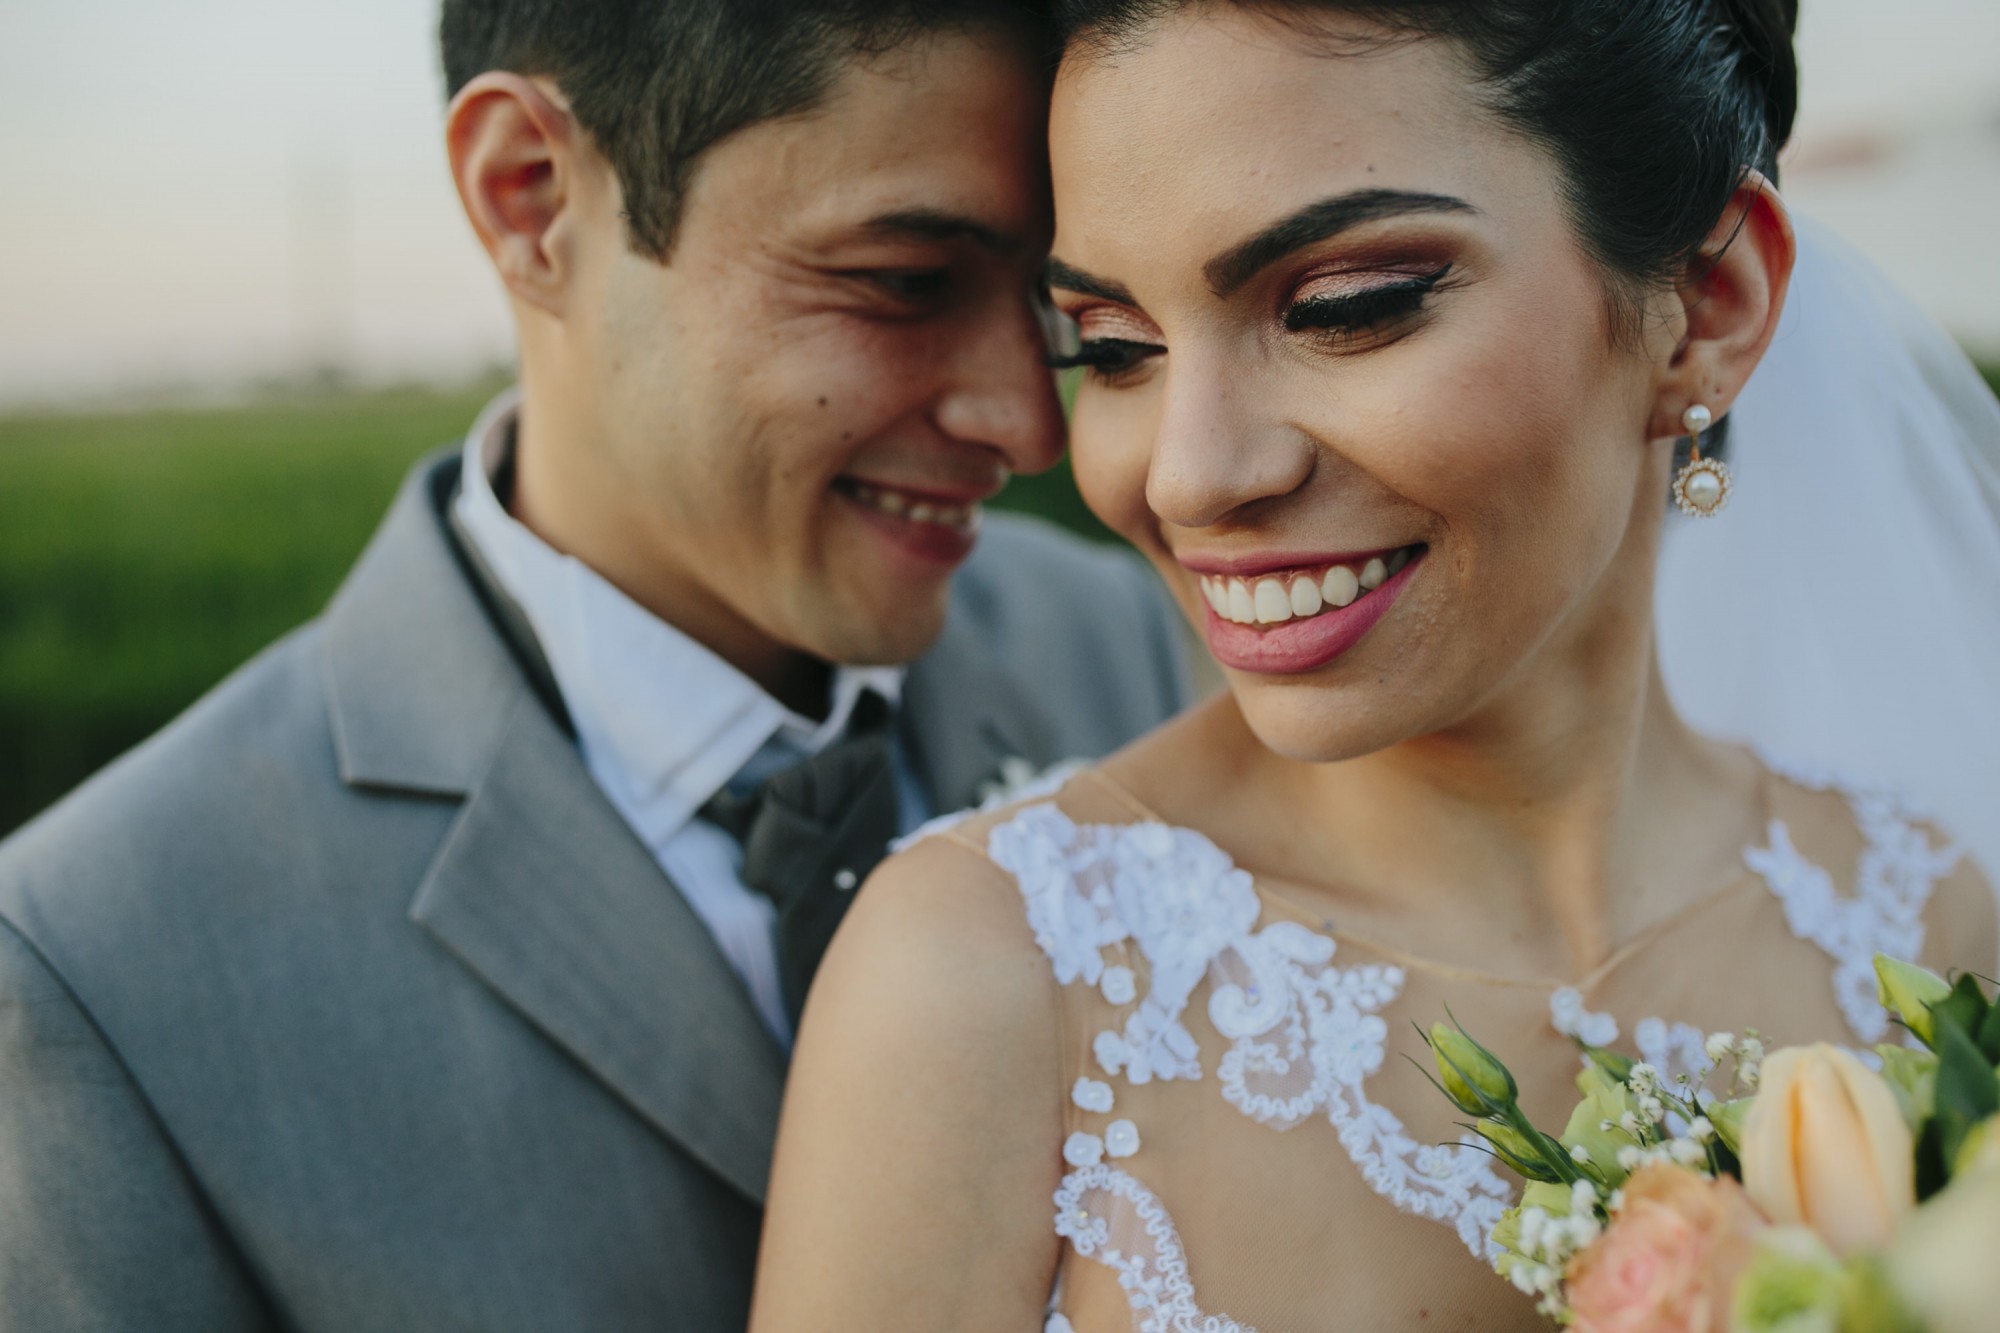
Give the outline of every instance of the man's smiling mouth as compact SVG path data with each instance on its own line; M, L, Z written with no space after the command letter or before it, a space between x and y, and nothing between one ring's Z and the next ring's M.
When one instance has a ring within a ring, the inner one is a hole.
M931 525L966 534L976 532L983 511L979 501L950 501L934 495L841 477L834 482L835 489L857 503L886 515L912 523Z

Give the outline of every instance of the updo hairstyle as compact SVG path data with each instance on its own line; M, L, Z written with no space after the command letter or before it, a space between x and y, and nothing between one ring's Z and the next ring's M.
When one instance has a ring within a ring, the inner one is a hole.
M1457 45L1492 112L1550 152L1559 166L1574 226L1588 251L1611 277L1614 296L1628 296L1675 282L1689 272L1749 168L1776 180L1776 156L1791 134L1797 104L1797 68L1792 44L1797 0L1407 0L1373 3L1338 0L1058 0L1066 61L1116 54L1161 18L1196 4L1228 4L1262 10L1315 36L1314 17L1332 12L1372 21L1394 35L1443 38Z

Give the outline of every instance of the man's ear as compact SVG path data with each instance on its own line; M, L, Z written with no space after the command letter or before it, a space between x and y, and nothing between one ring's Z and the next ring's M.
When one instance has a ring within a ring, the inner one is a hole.
M567 243L574 228L563 225L576 203L579 134L569 112L554 89L517 74L490 70L473 79L453 98L446 116L446 142L453 179L467 216L507 289L517 298L560 317L565 290L575 264Z
M1691 404L1703 404L1718 421L1729 410L1769 345L1780 318L1797 250L1790 217L1774 188L1762 174L1752 170L1740 184L1690 272L1675 290L1683 326L1680 340L1662 377L1648 434L1655 439L1684 435L1682 414Z

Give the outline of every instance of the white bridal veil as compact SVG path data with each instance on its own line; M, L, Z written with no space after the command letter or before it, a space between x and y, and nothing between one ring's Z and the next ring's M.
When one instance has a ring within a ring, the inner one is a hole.
M1732 411L1727 459L1737 479L1728 508L1713 521L1672 517L1663 553L1657 602L1661 657L1669 691L1689 721L1707 732L1748 741L1788 758L1901 790L1958 836L1995 880L2000 880L2000 406L1958 347L1857 254L1822 230L1800 221L1798 262L1786 311L1770 351Z

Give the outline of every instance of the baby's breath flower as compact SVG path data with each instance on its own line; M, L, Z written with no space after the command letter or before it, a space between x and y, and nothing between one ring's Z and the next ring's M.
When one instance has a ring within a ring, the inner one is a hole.
M1688 1135L1695 1142L1705 1145L1709 1143L1714 1139L1716 1132L1714 1125L1706 1116L1698 1116L1689 1124Z
M1592 1159L1586 1145L1578 1144L1569 1149L1572 1160L1580 1164L1588 1165Z
M1645 1154L1636 1146L1627 1146L1619 1149L1617 1156L1617 1165L1628 1174L1634 1171L1644 1162Z
M1667 1147L1677 1165L1691 1167L1703 1161L1706 1156L1705 1150L1698 1144L1688 1139L1674 1139Z

